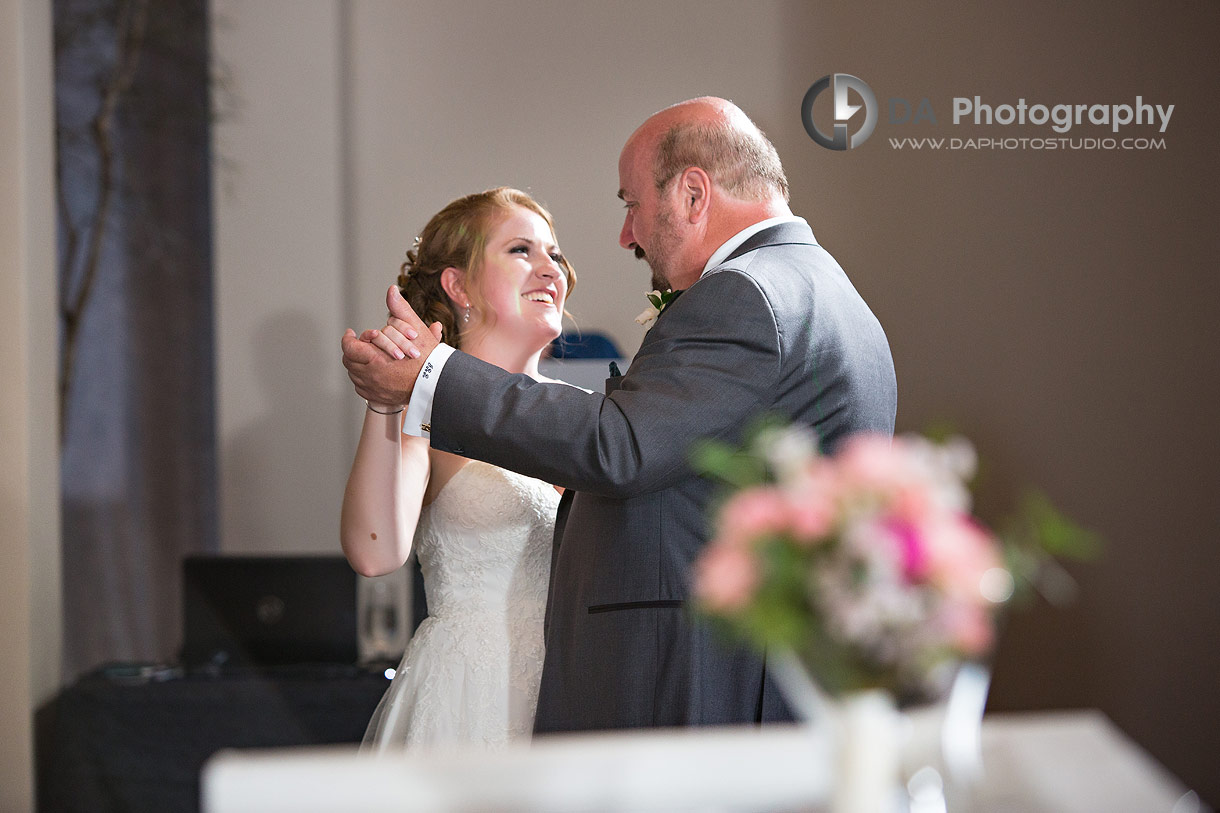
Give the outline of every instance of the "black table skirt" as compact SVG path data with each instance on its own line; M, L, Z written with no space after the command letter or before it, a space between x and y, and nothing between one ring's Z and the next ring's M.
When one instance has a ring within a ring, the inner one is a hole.
M39 810L48 813L122 811L199 811L200 770L207 759L219 749L359 743L373 710L390 683L379 670L322 665L205 672L145 680L114 679L114 667L92 673L65 690L39 714Z

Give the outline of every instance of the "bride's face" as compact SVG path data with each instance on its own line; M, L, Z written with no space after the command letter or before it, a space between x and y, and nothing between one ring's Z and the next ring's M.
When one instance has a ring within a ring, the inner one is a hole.
M549 226L541 216L527 209L515 207L488 235L479 282L482 297L494 315L492 330L510 339L535 342L541 347L561 333L562 315L567 291L567 277L560 261L562 256Z

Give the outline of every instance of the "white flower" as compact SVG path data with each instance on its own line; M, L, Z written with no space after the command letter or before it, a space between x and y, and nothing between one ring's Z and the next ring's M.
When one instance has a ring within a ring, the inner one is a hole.
M761 433L757 443L759 451L775 473L780 483L791 486L797 482L813 460L818 457L817 438L812 429L803 425L793 424L780 428L768 429Z
M660 310L650 304L644 311L635 318L636 323L645 326L656 319L656 317L660 315Z
M634 319L637 323L643 326L648 324L657 318L660 314L678 294L668 289L664 291L654 290L645 295L649 302L649 307Z
M920 435L902 435L901 444L906 453L909 476L921 482L937 505L946 510L962 513L969 513L971 509L971 495L966 483L974 474L977 464L977 458L972 444L964 438L954 437L944 443L935 443Z
M943 465L961 480L968 481L973 478L977 470L977 455L973 445L966 438L959 436L954 436L943 442L941 450Z

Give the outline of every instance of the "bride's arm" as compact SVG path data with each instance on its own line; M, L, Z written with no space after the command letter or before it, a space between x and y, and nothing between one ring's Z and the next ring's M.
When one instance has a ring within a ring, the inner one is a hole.
M403 435L401 429L403 413L383 414L371 408L366 411L360 439L344 493L340 529L342 549L353 569L365 576L376 576L392 572L404 564L409 554L430 474L429 447L427 439ZM395 407L381 407L382 412Z

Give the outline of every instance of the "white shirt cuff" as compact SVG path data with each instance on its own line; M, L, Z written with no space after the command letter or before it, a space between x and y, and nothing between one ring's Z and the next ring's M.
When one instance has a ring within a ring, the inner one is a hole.
M445 364L455 349L444 343L439 343L429 355L416 381L414 389L405 414L402 429L403 434L421 437L430 437L433 401L437 382Z

